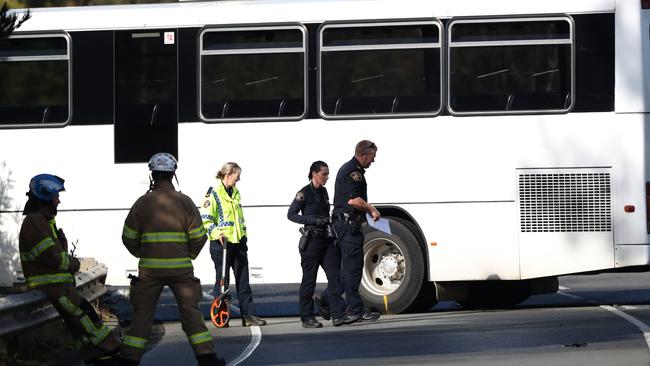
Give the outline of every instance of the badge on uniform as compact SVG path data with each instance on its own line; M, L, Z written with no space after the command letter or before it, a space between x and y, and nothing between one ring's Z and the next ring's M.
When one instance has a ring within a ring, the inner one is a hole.
M296 195L295 200L299 201L303 201L304 199L304 193L301 191L299 191Z
M361 181L362 179L362 175L361 173L357 171L354 171L350 173L350 175L351 179L355 181Z
M210 205L210 200L205 200L203 206L204 208L208 208Z

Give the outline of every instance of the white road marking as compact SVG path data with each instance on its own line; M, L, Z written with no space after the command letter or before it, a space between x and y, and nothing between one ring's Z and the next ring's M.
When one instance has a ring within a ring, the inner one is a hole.
M648 346L650 349L650 327L641 321L630 315L612 306L606 305L601 305L600 307L607 310L624 319L630 323L634 325L641 331Z
M599 305L599 307L612 313L622 318L628 322L635 326L641 331L644 338L649 349L650 349L650 327L641 321L634 317L620 310L615 307L607 305ZM576 295L571 294L558 291L558 294L573 298L578 300L592 302L587 300ZM631 306L626 308L632 308Z
M229 366L234 366L238 365L247 359L259 345L261 341L261 331L259 326L250 326L251 334L251 340L249 344L239 356L226 365Z
M559 288L559 290L565 291L566 290L570 290L570 288L563 286L560 285Z
M570 297L577 300L582 301L588 301L580 297L569 293L566 293L559 291L557 293L564 296Z

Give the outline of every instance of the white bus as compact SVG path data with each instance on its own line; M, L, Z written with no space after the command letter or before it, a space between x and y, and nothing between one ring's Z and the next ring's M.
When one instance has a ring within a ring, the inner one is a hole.
M285 218L289 203L305 183L311 161L325 160L334 174L351 157L357 140L370 139L379 146L377 160L367 172L369 199L391 223L392 236L367 228L362 294L369 308L396 313L430 308L437 300L454 299L466 305L505 305L519 302L532 294L556 292L558 275L607 271L647 270L650 263L650 242L647 211L649 154L646 114L650 99L649 0L524 1L254 0L238 1L32 9L32 18L8 38L0 40L0 239L6 282L15 280L17 236L29 178L40 172L54 173L67 180L58 219L81 257L95 257L109 266L108 285L127 285L127 273L137 272L137 262L121 244L122 223L132 203L149 188L147 161L155 152L166 151L178 156L180 189L200 204L217 171L225 161L237 161L243 169L240 187L249 234L251 281L255 284L299 283L301 276L297 247L298 227ZM208 286L214 281L214 268L206 247L194 265L197 276ZM327 186L333 198L333 180Z

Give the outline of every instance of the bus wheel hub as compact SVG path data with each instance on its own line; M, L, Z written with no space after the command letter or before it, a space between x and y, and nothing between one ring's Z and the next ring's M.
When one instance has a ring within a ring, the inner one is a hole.
M388 279L392 281L400 280L403 276L403 271L400 270L400 260L397 253L392 253L388 255L383 257L378 267L380 273L383 278Z

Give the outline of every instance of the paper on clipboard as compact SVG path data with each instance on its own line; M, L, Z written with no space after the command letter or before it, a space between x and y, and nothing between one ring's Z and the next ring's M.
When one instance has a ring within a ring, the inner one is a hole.
M368 224L368 225L385 233L389 235L391 235L391 231L390 227L389 222L387 219L381 218L376 221L374 221L371 215L367 213L366 216Z

